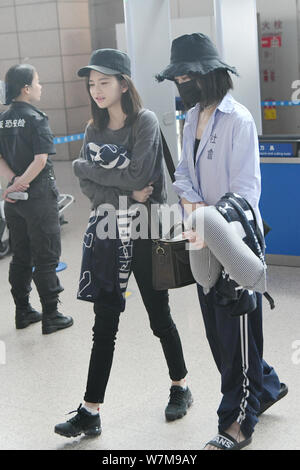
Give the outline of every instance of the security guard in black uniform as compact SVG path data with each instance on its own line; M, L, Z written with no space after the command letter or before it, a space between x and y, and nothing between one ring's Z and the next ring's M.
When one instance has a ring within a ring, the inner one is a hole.
M56 270L61 252L60 228L57 198L58 196L53 169L53 164L48 156L56 153L52 134L46 115L31 104L40 100L41 88L36 70L30 65L22 64L10 68L5 77L6 93L6 104L12 104L8 110L0 114L0 173L11 181L4 193L6 218L9 229L13 256L10 264L9 279L12 294L16 307L16 329L25 328L30 324L42 320L42 334L48 334L73 325L73 319L58 312L57 307L60 293L63 289L56 274ZM42 315L31 307L29 300L32 278L36 286L42 306ZM25 191L29 194L27 200L13 200L8 197L11 192Z

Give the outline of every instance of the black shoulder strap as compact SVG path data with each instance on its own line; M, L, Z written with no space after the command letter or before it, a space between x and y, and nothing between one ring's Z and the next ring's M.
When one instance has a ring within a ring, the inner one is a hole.
M163 147L163 153L167 168L172 182L176 181L175 180L175 176L174 175L175 171L175 167L169 148L165 138L162 132L160 129Z
M169 148L163 133L161 129L160 130L163 148L163 154L166 164L172 183L175 182L175 167ZM135 139L136 135L136 121L132 124L132 129L129 138L130 151L132 149Z

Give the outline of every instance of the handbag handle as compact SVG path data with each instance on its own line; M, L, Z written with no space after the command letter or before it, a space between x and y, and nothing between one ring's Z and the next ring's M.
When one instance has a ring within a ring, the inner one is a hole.
M164 237L166 240L174 238L174 234L177 227L181 226L181 230L184 231L184 224L181 220L180 222L178 222L171 227L169 231Z

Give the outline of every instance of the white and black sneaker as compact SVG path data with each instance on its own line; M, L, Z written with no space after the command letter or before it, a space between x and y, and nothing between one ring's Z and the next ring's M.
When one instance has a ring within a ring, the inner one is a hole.
M188 387L186 388L180 387L182 386L172 385L170 391L169 402L165 410L166 421L173 421L181 418L186 415L188 408L193 404L193 398L191 392Z
M102 430L101 427L101 422L99 413L95 415L90 413L80 404L77 410L73 411L67 414L78 413L72 418L65 423L61 423L55 426L54 431L56 433L66 437L75 437L84 434L87 436L99 436Z

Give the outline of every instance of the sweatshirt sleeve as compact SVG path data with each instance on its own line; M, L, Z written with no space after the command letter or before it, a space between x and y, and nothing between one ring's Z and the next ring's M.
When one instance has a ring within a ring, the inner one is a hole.
M103 186L110 186L129 191L137 190L141 190L151 182L155 182L159 177L156 173L158 153L158 149L160 142L160 133L158 121L154 113L148 110L144 110L138 118L134 142L131 154L131 161L129 166L123 170L115 169L107 170L89 163L86 159L79 158L73 162L74 174L80 178L88 179Z
M112 205L116 208L120 207L119 206L119 196L129 196L131 195L125 192L120 192L119 188L106 187L100 186L100 185L89 180L83 179L79 179L79 182L82 193L89 199L91 203L91 207L94 208L98 207L99 205L108 203Z
M76 175L79 179L79 182L82 193L90 200L92 208L94 208L100 205L108 202L117 207L119 203L119 196L130 196L132 191L121 191L117 188L111 187L106 187L102 186L95 182L90 179L83 177L82 174L80 176ZM78 160L81 161L86 161L86 157L85 153L86 143L89 137L89 129L87 126L83 143Z

